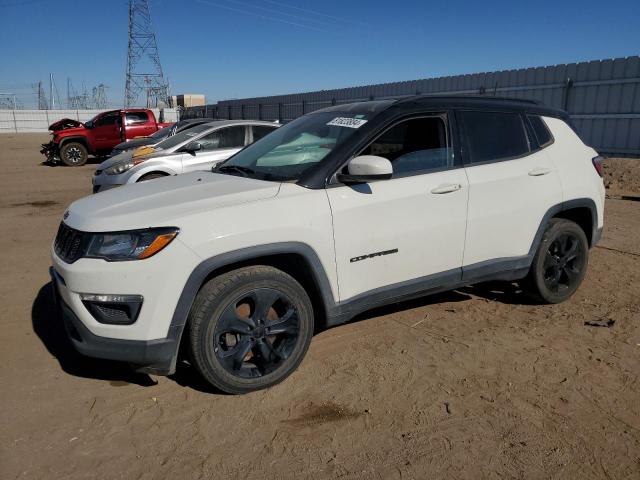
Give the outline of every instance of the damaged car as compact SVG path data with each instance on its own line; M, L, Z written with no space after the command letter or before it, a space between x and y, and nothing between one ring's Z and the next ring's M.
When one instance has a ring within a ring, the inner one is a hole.
M158 122L153 111L148 109L125 109L103 112L97 115L92 119L84 123L71 119L65 118L48 126L52 136L51 142L42 145L41 153L45 156L48 163L55 164L62 163L69 166L83 166L87 161L89 155L102 156L109 154L114 147L125 140L148 136L172 124Z

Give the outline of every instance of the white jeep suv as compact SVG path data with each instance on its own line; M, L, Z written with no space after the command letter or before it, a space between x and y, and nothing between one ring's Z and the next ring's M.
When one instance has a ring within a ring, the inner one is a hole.
M271 386L285 379L301 363L316 328L340 324L371 307L488 280L518 281L540 302L557 303L573 295L585 275L589 250L599 239L603 225L604 188L601 176L601 158L574 133L566 113L533 102L481 97L417 97L394 101L375 101L335 106L303 116L257 141L214 169L130 185L73 202L65 214L52 249L54 288L72 344L85 355L130 362L140 371L165 375L174 372L181 343L190 354L190 362L209 383L226 392L241 393Z

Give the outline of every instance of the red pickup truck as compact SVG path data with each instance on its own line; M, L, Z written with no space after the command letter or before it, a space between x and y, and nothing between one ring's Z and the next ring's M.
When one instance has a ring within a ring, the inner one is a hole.
M153 112L147 109L127 109L102 112L89 121L83 123L70 119L63 119L50 125L49 129L53 137L51 142L42 145L41 153L45 155L48 162L55 164L61 161L65 164L71 166L80 166L85 164L89 154L99 156L108 154L116 145L124 141L138 137L148 136L154 133L159 129L170 125L170 123L158 123Z

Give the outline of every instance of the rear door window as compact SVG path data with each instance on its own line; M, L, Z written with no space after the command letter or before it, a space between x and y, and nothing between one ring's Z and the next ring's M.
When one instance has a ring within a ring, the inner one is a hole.
M202 150L207 150L231 148L240 148L244 146L245 140L245 126L234 126L220 129L201 137L197 140L201 145Z
M464 126L466 137L469 162L473 164L513 159L530 153L530 147L521 115L517 113L503 112L461 111L461 116Z
M105 115L96 121L95 124L96 127L100 127L105 126L118 124L120 119L120 115L119 111L114 113L110 113Z
M245 126L233 126L218 130L220 137L220 141L219 148L242 148L245 144Z
M254 125L253 127L252 125L253 133L253 140L254 142L262 138L268 134L274 131L277 127L265 126Z
M148 119L148 114L145 112L125 112L125 119L126 125L131 125L142 124L147 123Z

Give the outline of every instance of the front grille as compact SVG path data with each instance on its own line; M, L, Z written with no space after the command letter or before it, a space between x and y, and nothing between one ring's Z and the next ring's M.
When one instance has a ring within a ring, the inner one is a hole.
M86 246L86 242L89 237L88 234L73 229L61 222L54 244L54 251L61 259L67 263L72 263L82 257Z

